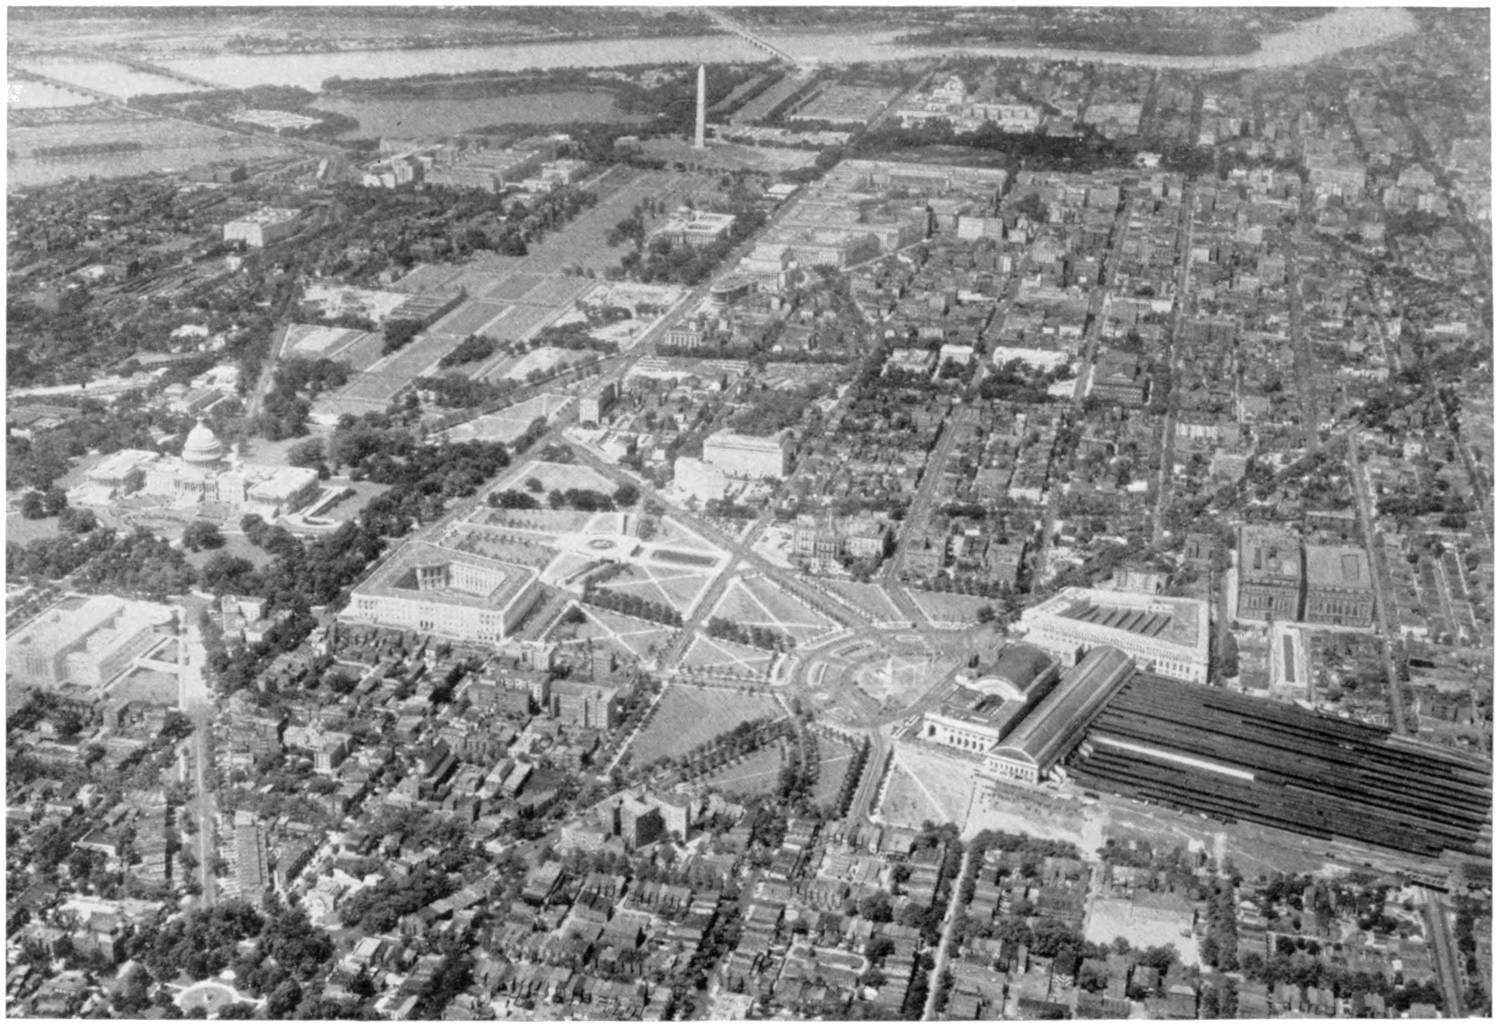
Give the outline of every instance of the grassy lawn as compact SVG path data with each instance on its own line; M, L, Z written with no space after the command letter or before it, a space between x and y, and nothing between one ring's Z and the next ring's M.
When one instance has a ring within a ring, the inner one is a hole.
M978 623L977 611L984 606L995 607L995 600L982 597L910 589L909 594L936 627L948 623Z
M59 534L57 516L36 520L25 519L18 513L7 513L5 524L5 537L7 542L14 542L24 545L40 539L53 537Z
M632 745L631 754L634 764L646 764L662 757L678 756L746 721L779 713L779 707L771 697L739 694L729 690L673 684L661 700L654 716Z
M184 552L186 559L196 569L200 569L211 557L220 552L246 559L258 568L268 565L273 557L265 551L251 544L244 534L233 527L224 531L225 545L218 549L207 549L197 552Z
M822 805L831 804L837 796L842 786L845 775L854 755L854 751L846 745L832 740L824 735L817 738L819 757L819 774L812 793L812 802Z
M767 795L774 792L782 769L786 762L786 757L782 743L768 745L753 753L744 760L703 779L710 787L728 794L743 796Z

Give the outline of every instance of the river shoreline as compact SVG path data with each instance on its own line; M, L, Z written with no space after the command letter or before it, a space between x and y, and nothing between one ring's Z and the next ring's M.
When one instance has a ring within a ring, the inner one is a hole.
M299 86L317 93L327 78L405 78L422 75L541 70L556 68L607 68L641 64L750 63L767 60L767 54L729 32L685 36L573 37L542 42L533 40L415 48L385 48L248 55L220 51L209 57L156 59L162 67L236 89L265 85ZM895 29L849 33L827 31L764 35L765 39L803 64L833 66L961 56L983 59L1105 64L1207 73L1273 69L1311 62L1353 49L1388 42L1416 30L1415 18L1402 8L1342 8L1266 38L1254 53L1217 56L1192 56L1073 49L1027 45L947 47L900 45L893 42L903 31Z

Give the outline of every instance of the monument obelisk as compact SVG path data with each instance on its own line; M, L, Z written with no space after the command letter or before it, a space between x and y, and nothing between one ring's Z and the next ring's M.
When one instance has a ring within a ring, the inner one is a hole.
M696 126L694 148L701 150L705 148L706 142L706 66L700 65L697 78L697 95Z

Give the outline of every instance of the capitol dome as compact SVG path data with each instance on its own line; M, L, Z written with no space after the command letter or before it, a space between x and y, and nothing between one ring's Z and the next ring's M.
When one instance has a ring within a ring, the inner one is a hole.
M205 465L217 463L223 458L223 445L201 417L195 426L188 434L182 450L182 458L184 462L195 465Z

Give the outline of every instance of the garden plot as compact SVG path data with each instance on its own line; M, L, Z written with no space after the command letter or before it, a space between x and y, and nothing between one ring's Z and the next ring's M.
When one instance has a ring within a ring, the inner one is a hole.
M751 577L733 580L712 614L744 627L760 626L767 627L789 636L799 643L804 643L837 629L837 625L791 596L777 589L775 585L763 578Z
M488 299L487 290L506 277L525 268L527 261L526 257L509 256L493 252L486 252L473 255L463 264L455 265L459 273L448 282L451 289L463 288L470 296Z
M544 275L524 294L523 301L528 304L556 308L571 308L574 301L590 289L594 283L587 279L549 275Z
M418 294L427 294L447 290L464 272L465 268L451 264L419 264L390 287L396 291Z
M675 758L749 720L778 715L781 707L768 696L744 694L722 688L702 688L679 684L669 684L654 713L631 746L630 753L634 764L643 765L664 757Z
M958 628L979 622L978 611L982 606L994 607L994 600L984 597L932 592L908 589L909 594L935 628Z
M656 653L666 648L675 633L675 629L658 624L586 605L581 605L588 622L578 626L577 637L611 644L630 656L646 661L653 659Z
M833 579L818 582L830 591L848 600L862 616L877 626L906 625L910 623L891 599L885 589L878 585Z
M492 284L482 292L485 298L492 301L513 302L522 300L530 291L538 286L546 276L541 274L521 272L511 274Z
M312 359L320 358L337 359L368 334L360 330L309 324L293 324L286 329L282 350L284 354Z
M470 300L461 304L434 325L431 330L464 336L479 333L485 326L510 310L507 305L476 300Z
M695 637L681 661L681 667L685 669L697 669L734 676L765 677L776 656L772 652L700 634Z
M608 590L635 595L650 601L664 603L685 617L712 579L710 574L689 569L646 564L633 564L601 585Z

